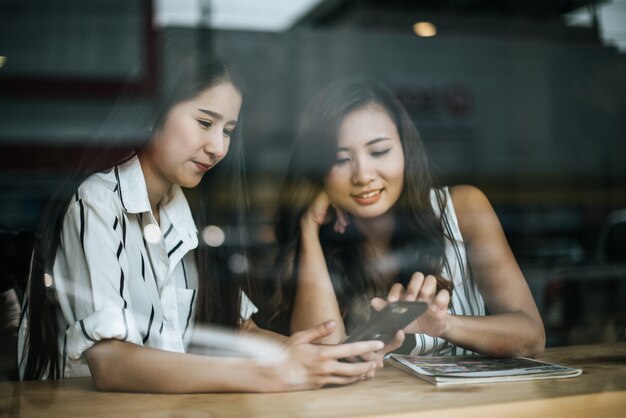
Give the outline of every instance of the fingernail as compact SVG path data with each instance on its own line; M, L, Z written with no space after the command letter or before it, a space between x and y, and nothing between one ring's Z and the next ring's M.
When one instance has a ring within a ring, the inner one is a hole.
M376 350L384 348L385 344L383 342L379 341L377 341L375 347Z

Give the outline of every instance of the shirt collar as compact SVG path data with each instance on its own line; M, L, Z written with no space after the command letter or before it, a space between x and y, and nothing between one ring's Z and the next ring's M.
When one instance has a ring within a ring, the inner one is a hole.
M133 157L121 164L114 167L114 172L119 190L119 194L125 211L129 213L140 213L151 212L150 204L145 180L139 159L135 154ZM168 217L182 240L192 248L196 247L198 243L197 234L197 229L190 210L189 205L180 186L174 185L161 202L161 209L166 211Z
M151 209L145 180L138 157L136 154L128 160L114 167L113 170L117 184L118 192L124 208L127 213L139 213L150 212Z
M189 248L194 248L198 246L197 228L193 219L189 205L180 186L174 185L166 197L164 197L161 203L161 210L165 211L173 226L182 240L187 244Z

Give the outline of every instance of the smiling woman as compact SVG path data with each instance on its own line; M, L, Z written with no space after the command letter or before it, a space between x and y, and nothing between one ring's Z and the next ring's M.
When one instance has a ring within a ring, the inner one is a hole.
M276 230L280 248L277 264L279 281L274 295L272 310L276 326L297 331L321 320L334 319L339 325L333 334L320 340L326 344L341 341L369 317L372 311L398 300L428 302L428 310L403 329L408 335L404 349L420 355L458 354L476 352L498 356L535 355L543 351L545 337L540 317L525 280L512 254L497 218L487 199L478 189L468 186L436 188L431 178L428 161L420 136L403 106L387 88L372 80L353 79L335 82L318 93L304 114L282 191ZM486 316L485 304L491 315Z

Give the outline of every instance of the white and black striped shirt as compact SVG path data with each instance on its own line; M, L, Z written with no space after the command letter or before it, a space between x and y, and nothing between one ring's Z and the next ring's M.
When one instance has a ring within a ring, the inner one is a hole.
M473 278L469 267L465 245L461 234L449 189L447 187L431 192L431 202L436 214L441 218L446 238L445 260L443 276L454 283L454 288L451 297L452 304L448 311L450 314L468 316L485 316L485 305L481 294ZM441 338L420 333L406 336L408 340L415 338L415 346L411 351L411 355L463 355L474 354L472 351L456 346Z
M160 204L160 229L151 211L144 178L137 156L107 172L92 175L80 186L68 208L64 221L60 244L52 271L53 283L59 302L57 320L60 332L59 343L63 377L90 376L89 370L82 354L97 341L112 338L169 351L184 352L189 343L194 316L198 277L193 251L198 245L197 230L181 188L176 185ZM25 353L24 338L27 327L26 314L20 325L19 339L20 371L23 375ZM242 319L248 319L256 309L244 294L241 309ZM156 240L144 232L149 225L156 233ZM29 309L27 299L23 310Z

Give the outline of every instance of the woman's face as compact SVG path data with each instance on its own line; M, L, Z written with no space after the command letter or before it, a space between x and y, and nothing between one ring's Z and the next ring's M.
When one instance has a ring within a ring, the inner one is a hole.
M168 113L162 126L155 134L151 145L147 151L150 170L163 182L189 188L197 186L201 180L203 175L225 157L229 149L232 133L236 127L242 100L240 92L229 82L224 82L205 89L193 98L175 105Z
M385 214L395 205L403 189L404 173L404 156L397 127L383 108L372 104L349 113L341 124L338 134L338 148L336 162L325 180L325 189L334 205L358 218L371 219Z

